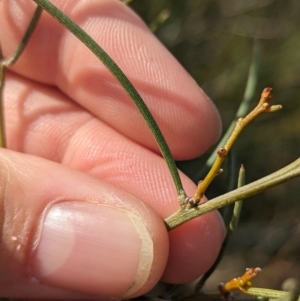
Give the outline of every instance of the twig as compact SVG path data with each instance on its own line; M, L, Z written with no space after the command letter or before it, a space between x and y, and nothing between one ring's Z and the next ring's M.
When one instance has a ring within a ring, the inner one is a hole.
M3 93L5 77L5 69L15 63L18 59L24 50L36 26L41 15L43 9L38 5L23 37L14 54L8 59L4 60L0 44L0 147L6 148L6 143L5 122L4 106L3 99Z
M3 56L2 52L1 43L0 45L0 147L2 148L6 148L6 142L4 114L3 91L4 89L5 67L2 63Z
M217 146L210 156L206 162L205 166L200 172L198 176L199 180L203 178L207 173L210 168L214 162L216 158L216 154L218 149L225 144L233 130L235 126L236 121L241 117L246 115L249 110L250 105L254 96L256 88L258 75L259 63L259 55L260 49L259 40L255 39L253 41L253 50L251 63L249 69L248 77L245 90L244 92L243 99L237 111L234 119L231 123L226 132L223 136L221 140L219 141Z
M261 192L267 189L285 182L294 178L300 176L300 157L297 160L277 171L269 175L242 187L220 196L213 199L196 207L184 210L179 210L167 218L166 217L165 221L166 226L169 231L192 219L212 211L228 205L240 200L248 198Z
M179 204L183 204L186 196L182 184L176 165L169 148L157 124L148 108L139 94L132 84L123 72L118 66L102 48L81 28L55 6L47 0L33 0L52 16L68 29L72 33L96 55L114 76L116 78L127 93L134 102L136 106L142 115L153 135L167 164L177 191Z
M220 172L220 168L228 153L231 148L239 135L244 128L254 119L259 115L264 112L268 113L271 112L275 112L281 109L283 107L280 105L270 105L268 101L272 97L271 92L272 88L265 88L262 93L260 100L258 104L247 116L243 118L239 118L236 123L235 127L232 132L225 145L217 150L217 157L213 165L204 180L200 182L193 197L191 198L187 198L188 203L187 208L190 208L198 205L202 197L206 190L213 180Z

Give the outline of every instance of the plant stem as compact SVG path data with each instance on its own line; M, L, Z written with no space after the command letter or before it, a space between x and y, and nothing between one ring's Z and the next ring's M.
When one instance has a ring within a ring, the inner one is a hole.
M5 67L2 63L3 56L2 53L1 44L0 47L0 147L2 148L6 148L6 142L5 129L4 112L3 93L4 84L5 72Z
M244 92L243 99L237 111L234 119L231 123L226 132L223 136L221 140L219 141L217 146L208 159L206 163L204 168L203 168L198 176L199 180L203 178L207 173L209 169L212 165L216 158L216 154L218 149L225 144L233 130L235 126L237 120L241 117L245 116L249 110L250 105L254 96L256 88L258 75L259 63L259 57L260 49L259 40L255 39L253 41L253 50L251 63L249 69L248 77L245 90Z
M29 25L23 37L14 54L8 59L2 62L3 65L7 67L15 63L18 59L24 50L37 24L43 10L42 7L38 6L37 6Z
M52 16L67 28L71 32L95 54L116 78L134 102L150 129L155 139L166 162L173 179L180 202L185 198L185 194L177 168L168 146L157 124L146 105L137 91L128 79L123 72L104 50L82 29L74 22L51 3L46 0L33 0Z
M193 197L191 200L191 207L200 203L200 201L204 193L215 177L219 172L220 168L228 153L231 148L239 135L246 126L254 119L259 115L264 112L273 112L277 111L281 109L281 105L269 106L268 100L272 97L271 92L272 88L265 88L262 93L260 100L258 104L246 117L238 119L234 128L230 136L224 146L217 150L217 157L209 172L203 181L200 182Z
M213 199L205 203L193 208L183 210L179 210L167 218L166 217L165 221L166 226L169 231L192 219L212 211L228 205L233 203L242 199L248 198L261 192L267 189L280 184L296 177L300 177L300 157L298 159L281 169L269 175L242 187L220 196Z
M250 287L251 288L247 289L247 294L259 297L263 297L269 299L277 299L283 297L283 296L288 293L285 291L275 290L262 288ZM298 298L298 301L300 301L300 295Z
M166 9L162 9L156 17L151 22L149 25L149 27L153 33L157 31L162 25L170 16L170 10Z
M196 285L195 288L195 292L197 292L201 291L207 280L213 273L221 261L224 255L231 238L234 230L236 229L238 222L242 206L242 200L240 200L235 202L232 214L231 220L227 228L227 233L222 245L222 246L217 258L211 268L204 274ZM238 188L243 186L245 181L245 170L243 166L241 166L239 173L238 182L237 188L238 186Z

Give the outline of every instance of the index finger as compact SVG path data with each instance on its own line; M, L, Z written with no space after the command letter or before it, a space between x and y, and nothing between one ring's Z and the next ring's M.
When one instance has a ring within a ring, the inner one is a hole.
M95 39L122 69L141 95L158 123L171 149L173 155L176 160L185 160L202 154L218 137L220 130L220 121L219 116L213 104L176 60L155 37L136 14L118 0L85 1L57 1L52 2ZM159 152L158 148L145 123L126 93L114 77L106 68L81 42L50 16L44 12L34 33L22 56L13 68L15 72L39 82L54 85L100 119L124 135L155 152ZM0 21L2 30L0 34L3 52L6 57L12 54L16 48L35 9L35 4L27 1L5 1L0 3L1 7L1 16Z

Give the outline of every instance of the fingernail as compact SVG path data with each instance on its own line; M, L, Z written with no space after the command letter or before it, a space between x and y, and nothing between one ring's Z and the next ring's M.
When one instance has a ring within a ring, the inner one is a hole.
M45 215L36 248L34 249L31 264L33 276L41 283L57 287L70 289L86 293L105 296L118 297L130 296L140 289L147 282L153 259L153 242L147 229L138 216L126 210L94 203L68 201L54 204Z

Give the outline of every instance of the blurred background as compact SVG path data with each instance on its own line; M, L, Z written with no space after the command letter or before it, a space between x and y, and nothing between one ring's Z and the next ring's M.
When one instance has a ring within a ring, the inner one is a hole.
M224 132L233 119L243 97L252 60L254 42L258 50L256 57L259 61L253 100L250 109L255 106L264 87L273 87L274 98L271 104L283 104L283 110L277 113L263 115L256 119L242 134L235 145L233 152L235 165L234 170L238 172L240 164L244 164L246 171L246 182L250 183L283 167L299 157L300 151L300 14L300 0L249 0L245 1L235 0L187 0L183 1L167 0L133 0L128 3L151 28L162 42L175 56L215 103L220 112L223 122ZM280 289L283 281L289 277L296 277L300 282L300 179L295 179L245 201L239 225L222 262L217 270L207 283L207 290L215 290L218 283L227 281L242 274L246 267L260 267L264 270L254 281L255 286ZM204 166L209 154L201 158L187 162L178 162L178 166L195 181L201 179L199 172ZM217 178L206 194L211 199L228 191L227 172L229 168L224 164L225 172Z

